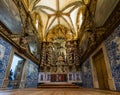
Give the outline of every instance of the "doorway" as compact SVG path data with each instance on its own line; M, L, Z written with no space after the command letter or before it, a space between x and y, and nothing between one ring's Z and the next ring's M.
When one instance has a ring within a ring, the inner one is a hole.
M100 89L105 90L109 90L108 79L108 75L105 62L103 51L101 48L93 57L92 60L93 58L94 65L96 69L96 73L98 81L99 87Z
M19 88L20 83L21 81L22 73L24 65L25 60L23 58L16 54L14 54L11 66L10 71L8 78L9 82L8 84L8 88Z

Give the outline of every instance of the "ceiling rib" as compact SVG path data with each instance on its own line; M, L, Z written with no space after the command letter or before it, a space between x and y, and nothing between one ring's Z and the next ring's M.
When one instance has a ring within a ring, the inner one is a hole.
M72 28L73 31L71 31L74 33L75 29L71 18L72 17L68 16L73 27L73 30Z
M62 16L60 17L65 20L68 25L68 26L72 27L71 26L67 20Z
M57 12L59 12L59 0L56 0L56 2ZM60 18L58 16L57 21L58 19L58 24L60 24Z
M56 3L57 11L59 11L59 0L56 0Z
M52 11L55 12L57 11L49 7L43 5L39 5L39 6L34 7L34 9L41 8L47 9Z
M74 18L74 14L71 18L71 15L74 11L75 10L79 8L80 8L83 3L83 1L81 0L67 0L64 5L60 8L61 4L61 1L59 0L50 0L52 1L46 0L33 0L34 4L33 9L36 10L40 10L38 11L42 13L44 14L41 14L40 14L42 18L44 27L43 31L45 35L43 36L46 36L51 28L52 28L57 25L62 25L69 29L71 29L72 33L71 31L72 34L76 33L77 29L77 25L76 22L75 24L76 20L72 18ZM75 16L76 18L78 14L77 13L78 11L75 12ZM46 17L44 17L44 15L42 15L45 14ZM46 19L47 16L49 18L47 19ZM47 20L45 21L44 21L45 19ZM47 1L47 5L46 3Z
M63 11L68 8L72 6L79 6L83 3L81 1L78 1L74 2L64 7L61 11Z
M34 5L35 7L37 3L39 3L40 0L35 0Z
M47 15L49 15L47 12L42 9L39 10Z
M74 6L69 12L70 13L77 8L78 8L78 6Z
M47 36L48 31L50 27L53 23L57 17L54 17L54 18L51 22L47 29L46 29L45 33Z
M47 29L48 23L49 22L50 18L47 19L47 24L46 24L45 29ZM46 30L45 30L46 31Z

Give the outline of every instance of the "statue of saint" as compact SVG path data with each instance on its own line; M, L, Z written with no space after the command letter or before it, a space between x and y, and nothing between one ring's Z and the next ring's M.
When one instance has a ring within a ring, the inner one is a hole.
M57 62L56 61L57 68L56 73L63 73L63 64L64 66L63 57L61 56L59 56Z

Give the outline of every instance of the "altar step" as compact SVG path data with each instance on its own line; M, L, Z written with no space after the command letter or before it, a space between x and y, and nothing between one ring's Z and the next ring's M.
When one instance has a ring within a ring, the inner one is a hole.
M40 84L42 85L38 86L38 88L79 88L79 86L77 86L74 84Z

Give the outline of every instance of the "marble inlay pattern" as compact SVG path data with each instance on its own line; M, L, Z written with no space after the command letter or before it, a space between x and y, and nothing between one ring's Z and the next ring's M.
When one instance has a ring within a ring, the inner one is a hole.
M2 38L0 36L0 89L1 87L6 73L6 71L8 64L9 59L12 47L9 43Z
M83 87L92 88L93 88L93 81L91 69L90 62L90 60L88 59L83 63L82 68L82 75Z
M27 72L26 79L26 86L27 88L32 87L37 87L38 79L38 65L37 65L33 62L30 60L28 62Z
M112 76L113 76L116 88L116 90L119 90L120 92L120 24L108 38L105 42L105 46L106 46L108 56L110 65L111 66Z

